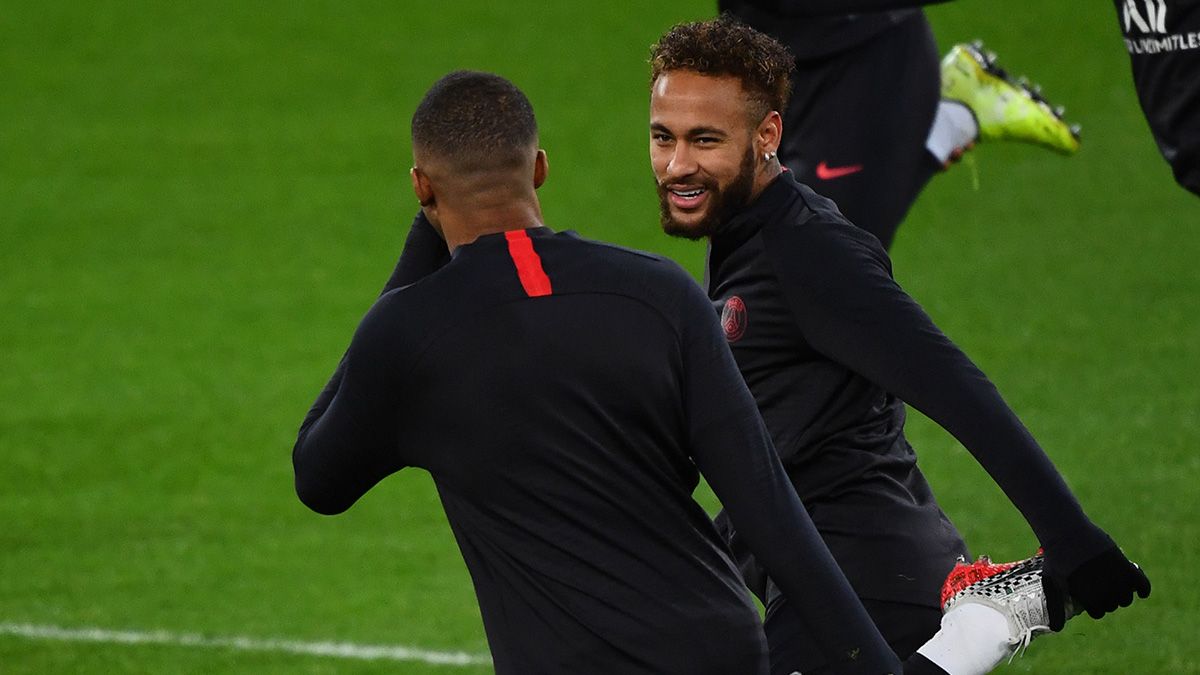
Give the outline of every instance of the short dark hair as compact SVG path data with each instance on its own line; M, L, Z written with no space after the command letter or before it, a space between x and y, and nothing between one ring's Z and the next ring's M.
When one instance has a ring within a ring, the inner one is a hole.
M528 153L529 147L537 142L537 125L531 104L522 91L507 79L490 73L463 70L447 74L431 86L414 113L411 126L413 149L458 162L488 167L506 166L522 161Z
M675 70L691 71L704 75L736 77L755 104L752 114L760 116L771 110L783 111L791 92L791 74L795 66L795 59L786 47L773 38L746 25L727 14L711 20L676 24L650 48L651 84L664 73Z

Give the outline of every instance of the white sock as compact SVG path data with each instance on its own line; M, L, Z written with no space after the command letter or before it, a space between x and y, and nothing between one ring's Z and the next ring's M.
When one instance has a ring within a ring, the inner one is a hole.
M1013 652L1013 646L1009 644L1010 631L1006 617L999 611L981 604L970 603L959 605L943 616L939 632L916 651L952 675L985 675Z
M939 162L945 164L950 158L952 153L975 141L979 133L978 125L973 114L967 106L957 101L941 100L925 146Z

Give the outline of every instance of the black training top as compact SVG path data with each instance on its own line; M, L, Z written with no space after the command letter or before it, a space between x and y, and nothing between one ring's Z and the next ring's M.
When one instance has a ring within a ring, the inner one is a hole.
M729 12L750 26L774 37L788 47L799 61L817 59L833 55L867 42L882 32L919 14L917 7L944 2L948 0L718 0L718 12Z
M703 291L677 265L664 259L538 228L488 235L458 249L443 268L445 246L423 218L418 218L390 286L417 281L383 294L362 321L336 374L305 419L293 454L297 491L304 503L322 513L341 513L383 477L409 465L430 471L475 586L497 673L766 673L766 644L755 608L711 521L691 497L701 471L784 592L796 599L807 625L847 672L899 672L897 663L855 598L792 489Z
M1145 1L1115 0L1117 14L1131 60L1133 77L1140 103L1162 155L1171 164L1176 181L1192 192L1200 195L1200 0L1157 0Z
M894 541L911 533L925 537L943 520L933 500L905 492L916 471L916 458L903 436L904 400L944 427L974 455L1026 518L1046 550L1050 573L1070 572L1077 564L1114 545L1106 534L1089 521L1049 459L984 374L940 330L892 278L890 259L876 238L846 221L832 203L784 173L712 239L708 263L709 295L718 311L735 357L801 497L854 586L866 597L924 603L936 598L945 572L945 560L903 560L894 555ZM929 557L943 554L931 547Z

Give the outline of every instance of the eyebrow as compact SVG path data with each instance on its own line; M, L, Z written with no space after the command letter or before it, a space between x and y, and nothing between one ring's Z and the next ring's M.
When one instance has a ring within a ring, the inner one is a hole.
M705 135L715 135L723 137L728 135L726 131L713 127L702 126L689 129L683 134L686 137L692 138ZM674 135L669 128L660 123L652 123L650 126L651 131L662 132Z

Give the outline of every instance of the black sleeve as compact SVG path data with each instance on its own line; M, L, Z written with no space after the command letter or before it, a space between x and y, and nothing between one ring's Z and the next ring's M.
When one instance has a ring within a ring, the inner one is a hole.
M913 8L935 4L941 4L950 0L739 0L735 1L721 0L718 4L719 11L731 10L740 5L748 5L763 10L783 15L802 16L835 15L878 12L892 10Z
M435 230L422 211L418 211L414 219L400 257L394 270L383 289L383 293L411 284L431 274L449 262L450 256L445 240Z
M449 262L450 257L445 240L436 231L420 209L415 216L397 264L381 292L381 296L393 290L413 283L436 271ZM338 392L345 375L346 360L344 355L335 371L307 414L300 427L301 441L307 431L328 408ZM297 488L299 489L299 474L297 474ZM349 502L342 510L349 507Z
M816 216L814 221L797 226L777 225L763 231L772 265L804 338L818 351L915 407L951 433L981 464L1027 520L1044 547L1051 573L1065 574L1085 560L1113 545L1111 538L1090 521L1052 463L988 378L938 329L924 311L892 278L889 258L877 241L848 224L819 222L827 216Z
M404 466L400 452L403 446L402 432L407 424L402 414L406 408L401 363L394 350L395 321L394 296L385 294L372 308L363 320L333 377L312 407L302 423L292 455L297 495L305 505L322 514L336 514L346 510L380 480Z
M684 401L688 424L688 437L692 455L740 534L744 536L752 552L789 599L837 672L876 674L900 671L898 660L885 643L816 530L783 469L755 403L738 370L709 301L697 285L690 282L684 300Z

